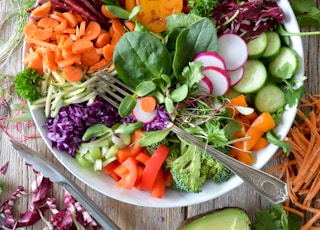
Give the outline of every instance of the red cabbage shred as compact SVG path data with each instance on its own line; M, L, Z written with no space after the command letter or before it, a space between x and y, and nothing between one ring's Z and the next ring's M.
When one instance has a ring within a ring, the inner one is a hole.
M213 18L216 22L216 24L219 34L226 33L234 33L239 35L247 41L249 41L254 38L258 36L263 32L269 30L273 30L277 27L279 23L281 24L285 23L285 19L284 15L282 11L278 6L276 0L263 0L249 1L251 0L242 1L241 5L236 2L239 2L234 0L232 1L225 1L219 4L215 9L213 14ZM232 18L233 18L229 23L225 23ZM236 15L238 15L234 18L233 17Z
M82 142L82 137L87 128L95 124L104 124L109 127L121 121L121 118L116 108L101 98L99 96L92 104L88 105L85 103L72 104L61 108L58 114L55 118L49 117L46 123L46 126L48 130L47 137L51 142L53 147L59 149L57 150L65 151L73 157L75 157L76 150Z

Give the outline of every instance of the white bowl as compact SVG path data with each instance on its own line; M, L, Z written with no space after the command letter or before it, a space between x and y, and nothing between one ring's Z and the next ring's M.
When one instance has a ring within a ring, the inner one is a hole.
M218 197L242 184L243 182L238 176L234 176L228 181L219 185L212 182L205 183L202 187L202 192L198 193L189 193L179 192L167 189L163 198L161 199L152 198L149 192L144 192L137 190L128 190L117 187L115 181L110 177L103 173L97 173L81 167L72 157L65 153L52 148L51 143L46 137L47 130L43 126L46 121L43 109L31 111L33 118L42 137L51 151L60 162L74 175L86 184L96 190L107 196L123 202L140 206L163 208L167 208L187 206L198 203L207 201ZM289 3L287 0L280 0L278 3L285 15L287 21L285 25L286 29L291 32L298 32L299 28L296 19ZM280 123L275 129L277 134L284 138L287 134L292 124L296 114L296 108L290 108L285 113ZM277 147L269 144L266 148L258 152L254 167L261 169L277 151ZM303 67L303 52L302 41L299 36L291 37L292 48L296 51L300 58L300 67L295 77L302 77L304 72Z

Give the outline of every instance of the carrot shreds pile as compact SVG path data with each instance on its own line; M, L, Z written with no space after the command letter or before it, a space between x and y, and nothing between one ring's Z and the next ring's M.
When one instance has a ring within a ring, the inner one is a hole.
M98 22L90 20L84 16L72 11L68 11L60 12L52 9L51 1L47 1L32 10L31 15L32 20L24 27L25 41L27 45L26 56L24 60L24 65L33 69L37 69L41 73L49 71L55 72L62 71L65 78L69 81L77 81L81 79L84 73L92 73L102 69L111 64L114 48L116 44L124 33L128 31L125 23L115 16L105 17L110 24L109 30L104 29ZM106 6L102 5L102 15L107 15ZM134 24L128 21L126 24L130 25L133 30Z
M313 207L315 202L317 202L317 196L320 190L320 115L320 95L308 95L308 97L301 100L301 104L297 112L297 117L293 125L288 134L287 140L291 146L291 154L288 156L280 151L278 155L281 163L268 170L268 172L276 175L280 178L286 181L288 186L289 198L283 205L283 208L288 212L294 213L304 218L304 213L309 213L312 217L306 221L300 230L316 228L315 223L320 220L320 209Z

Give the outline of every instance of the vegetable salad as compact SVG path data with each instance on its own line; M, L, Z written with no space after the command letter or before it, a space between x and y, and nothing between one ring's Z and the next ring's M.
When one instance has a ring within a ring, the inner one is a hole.
M158 198L164 197L166 187L187 192L200 192L202 184L208 180L218 183L226 182L232 175L232 171L206 153L170 132L169 122L173 122L191 134L224 153L250 165L255 163L253 152L265 148L270 142L283 147L282 142L273 131L287 106L295 106L303 92L303 87L296 88L294 76L299 67L299 59L295 51L291 49L288 38L282 25L286 21L276 1L213 1L209 2L172 0L169 7L162 1L154 14L155 6L148 1L101 1L75 1L74 5L67 1L40 1L31 11L30 20L24 30L27 47L24 62L26 69L17 75L14 82L17 92L30 102L30 109L43 108L47 121L45 125L48 129L47 137L52 141L52 146L69 154L81 165L110 175L119 187L150 191L151 196ZM131 95L124 97L118 109L101 98L89 87L94 84L101 84L98 77L93 74L98 71L103 71L118 78L135 92Z

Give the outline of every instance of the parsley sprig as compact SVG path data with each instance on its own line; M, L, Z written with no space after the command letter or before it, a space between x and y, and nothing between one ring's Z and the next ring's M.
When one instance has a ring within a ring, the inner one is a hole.
M41 97L41 93L38 89L38 85L39 81L43 80L42 75L39 74L37 70L31 70L33 69L27 67L22 71L17 74L13 82L15 87L15 92L23 98L29 101L34 101L40 98Z
M253 225L253 229L256 230L296 230L300 229L300 227L299 223L301 219L300 217L294 214L290 214L287 216L285 211L282 207L281 205L277 204L278 205L273 205L271 209L270 210L262 208L256 215L256 220Z

